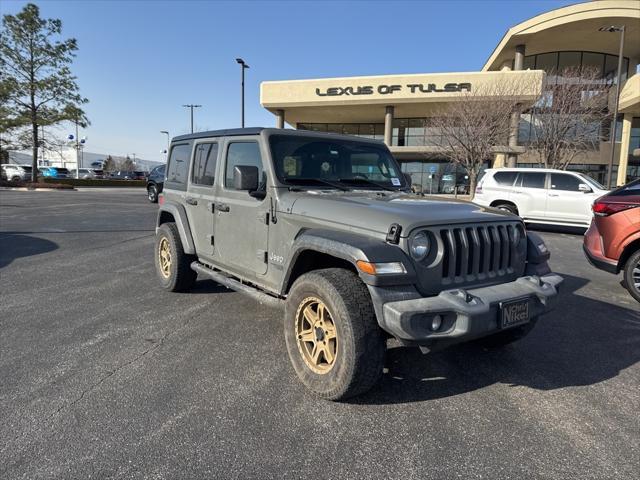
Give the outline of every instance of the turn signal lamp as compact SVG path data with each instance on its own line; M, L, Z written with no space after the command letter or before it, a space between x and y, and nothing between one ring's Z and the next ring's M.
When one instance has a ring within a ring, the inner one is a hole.
M371 275L403 274L407 272L404 266L401 262L377 263L373 263L361 260L356 261L357 268L364 273Z

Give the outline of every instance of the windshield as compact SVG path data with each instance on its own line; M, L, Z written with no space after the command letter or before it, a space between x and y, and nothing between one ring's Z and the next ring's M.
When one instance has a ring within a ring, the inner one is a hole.
M587 175L580 173L581 174L577 174L582 178L587 181L588 184L592 187L594 187L601 190L606 190L606 188L601 184L594 179L592 178Z
M286 135L271 135L270 140L271 152L277 177L281 182L291 185L344 189L349 188L395 190L406 188L407 184L395 160L384 146L349 140L342 140Z

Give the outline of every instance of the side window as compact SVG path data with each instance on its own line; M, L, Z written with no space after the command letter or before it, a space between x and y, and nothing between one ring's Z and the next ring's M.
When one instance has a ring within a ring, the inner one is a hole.
M521 184L522 188L537 188L541 189L545 187L545 182L546 174L541 172L522 172L519 179L517 183Z
M189 144L180 144L172 147L168 165L167 182L172 182L177 184L186 185L188 172L189 158L191 147Z
M197 145L196 148L192 176L192 183L200 185L212 186L214 183L218 151L218 143L204 143Z
M494 179L496 183L501 186L512 186L517 176L518 172L498 172L494 174Z
M233 142L228 146L225 173L225 187L233 190L233 174L235 166L254 166L258 167L259 173L259 178L264 178L264 171L258 142Z
M578 186L582 183L586 183L574 176L569 174L565 174L551 173L551 189L555 190L572 191L578 192L579 190Z

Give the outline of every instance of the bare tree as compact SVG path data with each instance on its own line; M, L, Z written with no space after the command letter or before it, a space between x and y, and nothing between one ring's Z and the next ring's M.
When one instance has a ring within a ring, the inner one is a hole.
M466 170L470 183L470 194L473 199L479 173L485 161L490 160L501 147L508 144L511 114L522 110L520 103L522 92L535 91L535 84L530 80L512 80L478 87L471 91L462 93L458 98L436 112L434 117L430 120L437 134L428 140L436 147L439 155L444 155L452 164L461 166Z
M602 135L602 125L611 117L608 107L608 97L611 83L601 78L600 73L596 70L580 70L573 68L564 70L560 75L549 75L541 99L523 115L523 119L530 122L529 149L536 154L538 164L546 168L565 169L577 157L588 151L598 150Z

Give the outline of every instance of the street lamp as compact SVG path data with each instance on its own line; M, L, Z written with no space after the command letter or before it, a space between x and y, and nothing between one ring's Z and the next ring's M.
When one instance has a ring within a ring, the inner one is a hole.
M243 129L245 125L244 100L244 95L245 73L245 69L251 68L248 66L242 58L236 58L236 62L241 65L241 126Z
M607 177L607 188L612 189L612 174L615 152L615 144L617 133L617 120L619 104L620 87L622 71L625 25L619 26L604 26L599 28L599 31L612 33L615 32L620 32L620 38L617 73L616 84L616 92L614 102L614 111L610 136L611 146Z
M194 108L198 108L203 106L202 105L190 104L184 104L186 105L181 105L186 108L190 108L191 128L191 133L194 133Z

